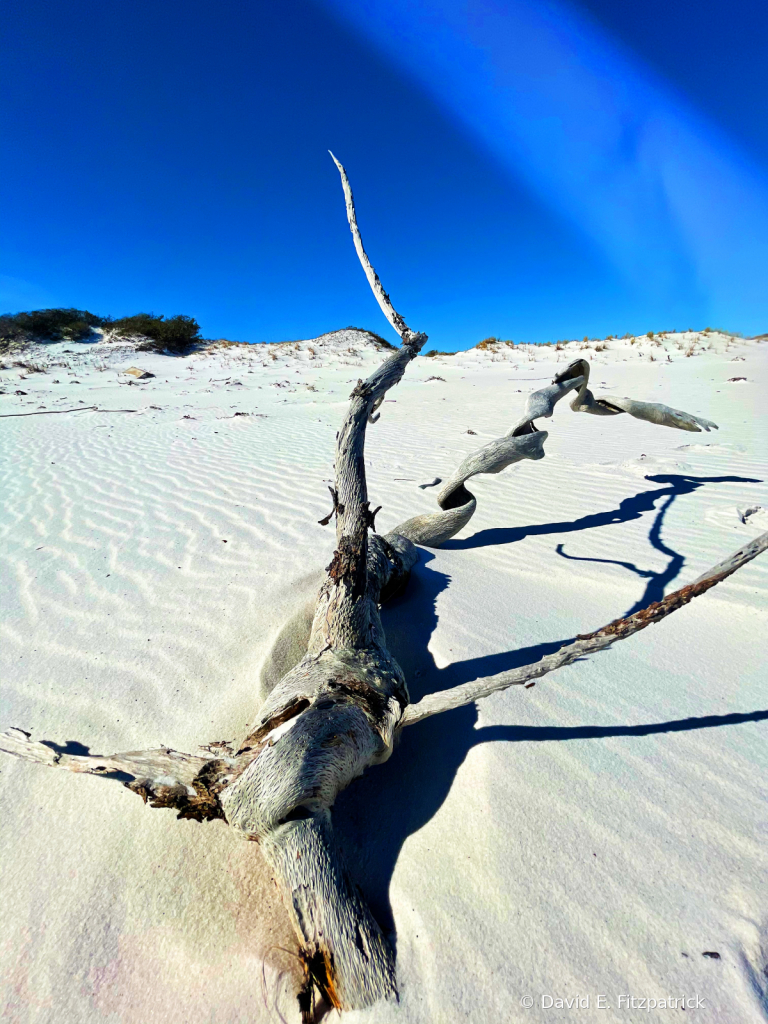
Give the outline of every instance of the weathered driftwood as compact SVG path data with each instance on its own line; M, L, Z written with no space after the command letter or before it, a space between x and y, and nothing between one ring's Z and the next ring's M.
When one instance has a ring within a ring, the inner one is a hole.
M570 391L579 389L570 407L576 411L612 417L625 411L636 418L658 424L696 432L718 428L713 422L661 404L641 402L626 398L596 398L588 388L590 365L585 359L578 359L554 377L552 384L529 395L522 418L506 435L485 445L467 457L437 495L437 503L442 511L416 516L399 525L394 532L424 546L439 547L466 526L476 510L476 498L465 486L467 479L480 474L497 474L510 465L524 459L537 460L544 458L544 444L548 437L548 432L537 429L534 420L552 417L556 403Z
M412 519L384 537L369 533L375 524L367 493L364 454L365 433L387 391L399 382L409 362L417 356L427 337L411 331L393 307L363 249L347 175L337 160L355 246L377 300L404 343L365 381L358 381L337 440L333 510L336 520L336 549L324 576L311 621L305 616L301 658L294 657L297 637L294 633L273 666L282 665L251 732L237 748L227 743L210 744L194 756L167 748L106 756L66 754L16 728L0 735L0 750L41 764L116 778L154 807L173 807L181 818L224 819L244 837L258 842L272 867L297 937L307 981L299 999L304 1021L314 1018L316 995L337 1010L364 1007L397 993L393 953L363 898L350 879L333 833L331 811L337 794L366 769L390 757L396 735L404 726L514 685L532 685L533 680L580 657L594 653L660 619L702 593L768 547L767 533L692 583L637 614L616 621L525 668L475 681L411 704L402 671L387 650L379 614L380 603L403 586L418 556L414 542L437 546L468 523L476 504L464 481L479 473L497 473L522 458L541 459L547 434L536 429L534 419L551 416L557 400L578 388L572 409L605 415L623 413L686 430L708 429L715 424L666 407L624 399L595 399L587 389L589 365L580 359L529 399L522 419L508 434L467 457L437 498L441 512Z

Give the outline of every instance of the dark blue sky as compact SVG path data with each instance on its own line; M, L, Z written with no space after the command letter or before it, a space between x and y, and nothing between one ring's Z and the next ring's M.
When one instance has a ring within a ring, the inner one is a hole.
M326 151L331 147L350 172L366 246L398 309L440 349L466 348L489 334L530 341L711 325L749 333L768 331L768 75L768 4L754 0L714 3L512 0L303 0L118 2L27 0L6 8L1 58L3 159L0 252L0 305L4 311L68 304L115 316L141 311L194 314L207 336L256 341L307 337L353 323L393 336L368 290L348 233L338 176Z

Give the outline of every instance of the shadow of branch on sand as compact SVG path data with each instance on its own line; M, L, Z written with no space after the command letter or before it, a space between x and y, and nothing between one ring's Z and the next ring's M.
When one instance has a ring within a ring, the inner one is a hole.
M620 524L641 518L643 513L655 510L656 501L692 493L706 483L761 483L758 479L736 476L698 477L676 474L660 474L644 477L648 481L665 485L651 490L644 491L623 500L616 509L587 515L575 520L529 525L518 527L505 527L482 530L468 538L453 539L442 546L446 549L464 550L501 544L513 543L530 536L575 532L598 527Z
M334 812L334 823L353 876L361 887L376 917L395 944L396 938L389 894L391 880L403 843L432 819L446 799L458 770L470 750L479 743L494 742L536 743L603 739L613 737L636 737L737 725L768 720L768 709L740 714L714 715L638 725L560 727L500 726L476 727L478 715L475 706L468 706L425 720L417 726L405 730L398 748L390 761L365 775L339 796Z
M477 744L487 742L547 742L641 736L730 726L768 720L768 710L634 725L560 727L492 726L477 730L478 712L474 704L428 719L404 731L394 756L385 764L368 773L338 797L333 818L353 874L383 927L396 943L389 893L391 880L403 843L438 813L468 752ZM438 669L427 647L438 620L437 598L451 583L450 577L428 566L434 555L424 551L405 593L381 610L389 649L405 671L412 700L484 676L530 664L570 642L573 637L455 663ZM482 531L466 541L451 542L445 547L468 548L494 543L510 543L531 535L564 533L638 519L644 512L657 511L648 534L651 546L670 560L662 571L640 570L630 562L617 562L648 581L632 612L662 597L666 586L680 573L685 557L665 545L660 536L664 517L673 501L707 483L759 482L736 476L701 478L667 475L646 478L663 486L624 500L617 510L586 516L571 522L543 524L539 526Z
M663 570L657 571L640 569L632 563L620 560L577 556L567 554L562 543L558 544L556 548L557 554L568 560L613 564L627 569L640 577L648 580L643 594L638 600L624 615L629 616L643 609L652 603L662 600L668 585L677 577L685 562L684 556L665 545L661 537L661 531L666 513L680 492L674 490L662 503L655 516L648 538L653 548L668 557L669 561Z

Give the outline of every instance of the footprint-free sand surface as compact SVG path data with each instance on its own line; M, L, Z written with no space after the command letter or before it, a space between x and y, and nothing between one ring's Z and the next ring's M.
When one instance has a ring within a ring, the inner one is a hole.
M764 555L671 617L590 660L406 730L390 762L370 771L339 798L334 815L352 871L396 945L401 1002L345 1015L350 1024L693 1021L750 1024L768 1020L768 556ZM369 335L347 330L305 342L266 346L219 345L183 358L139 352L129 343L35 345L0 369L0 620L1 728L18 726L73 752L107 753L168 745L189 752L212 740L242 738L259 705L259 672L284 622L311 596L311 575L331 561L334 529L317 523L330 509L334 441L350 389L385 356ZM720 431L687 433L633 420L574 415L564 400L547 423L546 458L471 481L479 509L467 528L441 550L424 549L407 591L382 611L385 628L414 698L525 663L682 585L768 528L768 343L709 332L555 347L502 345L415 361L367 434L368 482L380 532L434 506L435 491L417 485L450 474L467 453L504 433L521 416L526 396L577 356L590 358L594 392L661 402L716 421ZM48 769L1 756L2 1020L19 1024L240 1024L297 1019L295 942L257 844L241 842L223 823L178 822L171 811L150 809L116 781ZM631 1008L628 1000L687 1000L687 1008ZM143 380L124 372L132 366L153 374Z

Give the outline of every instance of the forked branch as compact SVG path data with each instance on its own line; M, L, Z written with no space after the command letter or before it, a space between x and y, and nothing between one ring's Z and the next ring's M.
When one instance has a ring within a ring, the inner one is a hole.
M333 831L331 811L338 793L366 770L390 757L398 730L431 715L466 704L513 685L531 685L536 678L611 645L670 614L768 548L766 533L694 582L634 615L619 619L527 667L478 680L410 704L406 679L387 649L378 604L403 585L418 557L413 541L437 547L468 523L477 503L464 482L480 473L497 473L520 459L541 460L547 433L536 429L534 419L551 416L560 398L578 388L572 409L610 417L623 412L652 422L688 430L710 429L714 424L678 410L628 399L597 399L587 390L589 364L579 359L528 399L523 418L504 436L468 456L438 495L440 512L413 518L385 536L368 535L374 524L367 493L364 454L365 435L388 389L396 385L427 339L411 330L394 308L364 250L346 171L334 157L343 184L348 218L358 256L379 305L404 343L365 381L358 381L337 439L333 512L336 517L336 547L317 600L310 635L303 633L305 656L290 663L260 708L253 728L236 751L223 743L202 748L207 756L183 754L167 748L103 756L70 754L14 728L0 737L0 750L28 760L73 771L116 777L154 806L174 807L181 817L222 818L244 837L258 842L273 871L295 932L306 973L306 985L299 1000L303 1022L315 1020L314 997L319 993L334 1009L359 1009L397 994L394 953L350 876Z

